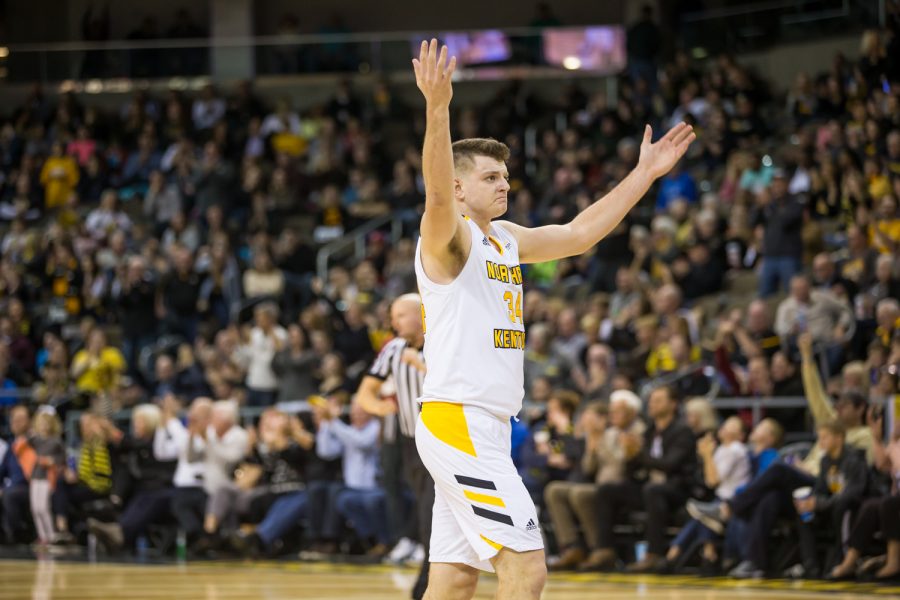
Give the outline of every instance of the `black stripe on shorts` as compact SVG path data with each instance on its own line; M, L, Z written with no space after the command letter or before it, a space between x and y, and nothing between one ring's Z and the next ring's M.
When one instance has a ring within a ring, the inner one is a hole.
M458 475L454 475L459 484L471 487L492 490L496 490L495 484L491 481L484 480Z
M512 526L514 526L512 519L508 515L484 509L473 505L472 507L475 514L484 518L492 520Z

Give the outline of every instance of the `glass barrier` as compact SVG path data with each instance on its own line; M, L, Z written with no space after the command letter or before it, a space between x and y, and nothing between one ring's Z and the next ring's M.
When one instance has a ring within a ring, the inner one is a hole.
M497 67L544 67L548 69L578 71L594 75L606 75L619 72L626 67L625 29L616 25L597 25L585 27L427 32L403 32L368 34L269 36L241 39L119 41L100 44L72 43L45 45L18 45L0 50L0 71L8 82L46 82L130 79L145 80L184 78L209 75L264 76L307 74L327 74L386 73L408 69L422 39L436 37L449 46L463 68L474 71Z

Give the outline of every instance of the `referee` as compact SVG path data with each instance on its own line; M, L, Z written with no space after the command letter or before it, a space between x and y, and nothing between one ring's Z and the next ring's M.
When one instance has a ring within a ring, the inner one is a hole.
M363 379L357 393L357 402L366 412L383 418L396 413L400 431L399 439L405 477L415 496L417 511L419 538L425 549L425 557L411 598L420 600L424 595L427 585L429 564L428 560L434 498L434 482L420 459L414 438L416 423L420 408L417 400L421 394L425 371L422 349L424 342L421 298L416 294L407 294L396 299L391 306L391 322L397 336L383 347L368 373ZM397 402L380 399L379 394L382 383L392 375L396 389Z

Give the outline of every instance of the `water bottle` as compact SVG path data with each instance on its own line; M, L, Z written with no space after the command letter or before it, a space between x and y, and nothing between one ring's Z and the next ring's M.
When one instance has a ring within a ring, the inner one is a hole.
M87 551L88 561L92 563L96 562L97 558L97 538L93 533L89 533L87 539Z
M179 529L176 536L176 558L177 562L183 564L186 560L187 550L186 535L183 530Z
M813 496L813 488L809 486L803 486L805 487L798 488L793 491L792 495L795 501L804 501ZM815 518L815 511L811 511L807 512L803 512L799 514L800 518L803 523L809 523Z
M142 535L137 538L136 543L136 551L138 562L144 562L147 557L147 553L149 544L146 536Z
M634 551L635 555L635 562L642 562L646 557L647 552L648 548L648 542L643 540L642 540L635 543Z

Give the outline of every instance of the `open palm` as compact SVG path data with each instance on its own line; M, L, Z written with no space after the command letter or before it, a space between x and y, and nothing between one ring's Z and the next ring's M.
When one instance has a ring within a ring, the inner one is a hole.
M456 66L456 57L451 57L448 63L448 51L447 46L442 46L438 54L438 43L436 39L432 39L430 43L423 41L421 45L419 58L412 61L415 73L417 86L424 95L427 105L434 108L449 106L452 96L452 88L451 79Z
M646 126L640 149L639 165L645 167L654 178L660 177L669 172L685 153L692 142L697 138L691 126L681 122L670 130L659 140L655 143L651 143L652 135L652 130L650 126Z

